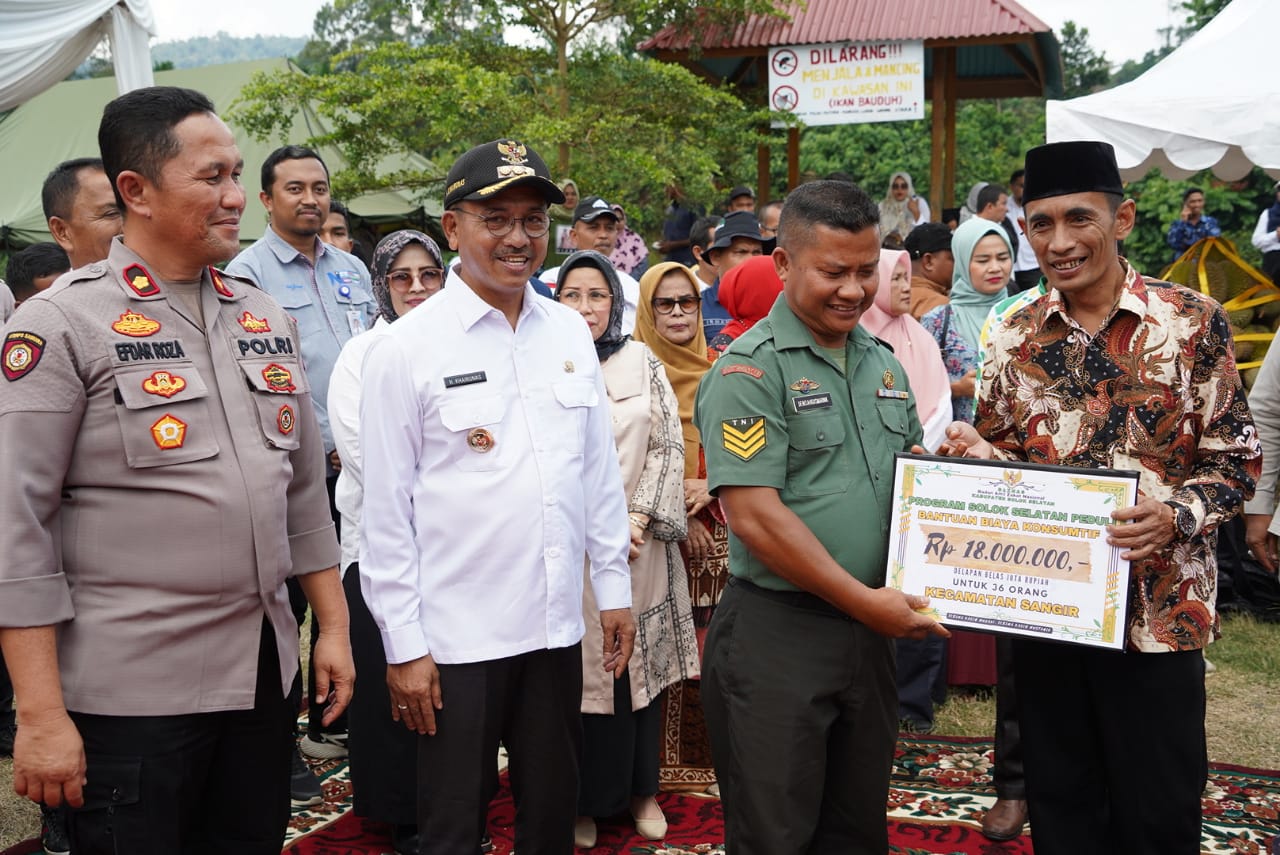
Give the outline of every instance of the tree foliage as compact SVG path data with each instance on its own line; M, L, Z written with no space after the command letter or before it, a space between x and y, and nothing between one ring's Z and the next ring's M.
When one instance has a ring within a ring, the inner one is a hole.
M1087 28L1079 27L1072 21L1065 21L1060 34L1062 60L1064 71L1064 92L1066 99L1085 95L1106 87L1110 79L1110 68L1104 53L1097 53L1088 42L1089 32Z

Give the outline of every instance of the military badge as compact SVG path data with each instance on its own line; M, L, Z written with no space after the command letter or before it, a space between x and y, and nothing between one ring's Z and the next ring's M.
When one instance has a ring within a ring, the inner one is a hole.
M885 389L893 390L895 381L894 373L890 370L885 370L882 377L882 381Z
M137 264L133 264L126 268L123 273L125 284L139 297L151 297L160 294L160 289L145 268Z
M3 372L7 380L14 381L29 373L38 363L44 350L45 340L40 336L30 332L14 330L6 335L0 360Z
M138 312L126 311L121 317L110 325L115 332L128 336L138 338L151 336L161 328L161 323Z
M488 453L493 449L495 442L493 435L487 430L483 428L475 428L468 433L467 440L468 446L474 451L478 453Z
M156 371L142 381L142 389L148 393L166 398L169 398L185 389L188 383L182 376L165 371Z
M167 413L150 427L153 439L158 448L165 450L181 448L185 440L186 423Z
M574 363L570 360L566 360L564 364L564 373L574 373L575 369Z
M790 390L804 394L815 391L820 388L820 384L807 378L803 377L789 385Z
M267 320L258 318L254 316L246 310L237 320L241 327L248 333L258 334L270 332L271 328Z
M742 373L757 379L763 378L764 371L758 367L739 364L725 366L721 371L722 376L738 373Z
M767 441L764 416L750 416L722 421L722 442L725 450L744 461L749 460L766 447Z
M283 405L278 412L277 421L277 425L281 434L286 435L290 434L294 428L296 423L294 411L292 407L288 405Z
M234 292L226 285L219 272L216 268L210 267L209 270L212 282L216 291L220 296L228 298L235 298Z
M292 393L296 391L296 387L292 382L292 374L288 369L277 363L272 363L262 370L262 376L266 382L269 390L274 393Z

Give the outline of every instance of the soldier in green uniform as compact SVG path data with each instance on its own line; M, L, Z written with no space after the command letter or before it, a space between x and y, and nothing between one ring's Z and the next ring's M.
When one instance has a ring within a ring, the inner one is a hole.
M707 461L709 486L721 499L730 526L730 581L708 632L703 671L703 700L725 815L727 848L735 854L884 853L888 847L884 812L898 719L892 638L948 634L938 623L918 612L928 601L883 587L895 451L920 450L921 429L905 373L889 348L856 325L877 288L880 240L877 205L860 189L846 182L820 181L803 185L790 196L782 214L774 260L785 291L766 318L734 343L701 382L695 413Z

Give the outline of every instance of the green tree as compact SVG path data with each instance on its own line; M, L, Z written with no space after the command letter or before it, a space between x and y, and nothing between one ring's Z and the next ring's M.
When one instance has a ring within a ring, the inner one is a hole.
M1106 87L1110 79L1110 70L1105 54L1098 54L1088 42L1089 32L1087 28L1079 27L1072 21L1065 21L1060 32L1061 54L1064 73L1064 96L1070 98L1085 95Z
M1183 26L1178 31L1181 40L1185 40L1198 31L1229 4L1230 0L1183 0L1180 4L1181 10L1186 14L1187 18Z

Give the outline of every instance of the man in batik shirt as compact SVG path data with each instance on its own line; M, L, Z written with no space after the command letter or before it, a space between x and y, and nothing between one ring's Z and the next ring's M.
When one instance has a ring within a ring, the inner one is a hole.
M1014 663L1033 841L1037 855L1065 853L1199 853L1202 793L1207 773L1203 648L1220 633L1216 611L1216 529L1253 494L1262 455L1234 361L1227 316L1213 299L1182 287L1144 278L1117 254L1116 245L1135 225L1134 202L1124 198L1113 149L1105 143L1078 141L1043 146L1027 152L1022 226L1033 246L1046 282L1004 307L989 323L975 427L955 423L943 453L1069 466L1138 470L1140 492L1136 505L1115 511L1107 539L1131 565L1126 652L1014 638Z

